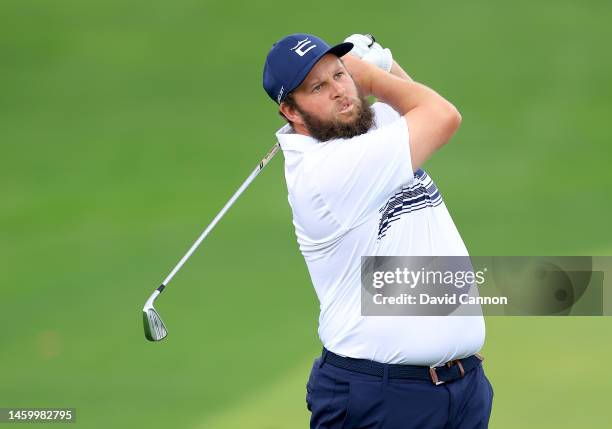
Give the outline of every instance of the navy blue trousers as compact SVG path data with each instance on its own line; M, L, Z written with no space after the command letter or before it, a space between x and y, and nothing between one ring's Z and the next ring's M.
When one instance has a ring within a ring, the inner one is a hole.
M314 362L307 385L306 404L311 413L310 429L468 429L487 428L493 402L493 390L480 364L462 378L436 386L431 381L399 379L391 379L363 374L335 367L327 363L321 364L321 357Z

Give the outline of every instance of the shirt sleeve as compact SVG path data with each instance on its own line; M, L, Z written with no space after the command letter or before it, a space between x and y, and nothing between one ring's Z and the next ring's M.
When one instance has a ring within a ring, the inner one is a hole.
M389 124L398 120L402 116L389 105L385 103L379 102L375 102L372 106L375 112L376 124L377 127L381 127Z
M375 128L365 134L349 139L336 140L325 143L310 160L310 168L315 169L313 176L321 198L334 216L345 228L349 229L359 225L377 213L379 209L398 189L414 180L410 156L408 126L403 116L389 124Z

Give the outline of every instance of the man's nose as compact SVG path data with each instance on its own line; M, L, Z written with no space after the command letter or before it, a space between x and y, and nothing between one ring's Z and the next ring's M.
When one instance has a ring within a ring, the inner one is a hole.
M335 99L344 96L346 90L345 89L343 85L339 82L332 80L332 89L331 94L333 99Z

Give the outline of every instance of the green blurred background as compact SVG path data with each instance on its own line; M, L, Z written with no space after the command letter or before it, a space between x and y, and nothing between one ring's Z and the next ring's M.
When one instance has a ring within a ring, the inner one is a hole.
M458 136L425 166L438 184L472 255L603 255L612 253L609 219L612 206L608 119L612 113L611 3L607 1L442 1L264 2L124 0L88 1L3 0L0 4L0 341L0 407L77 407L77 427L220 428L276 429L308 427L304 388L311 361L321 351L316 333L318 304L294 237L280 155L248 190L177 277L157 304L171 335L158 345L144 341L140 312L145 300L273 143L281 119L260 85L263 61L271 43L288 33L312 32L334 43L355 32L372 32L415 79L433 87L453 101L464 115ZM611 379L607 366L612 348L612 318L487 318L486 369L496 391L491 428L609 428Z

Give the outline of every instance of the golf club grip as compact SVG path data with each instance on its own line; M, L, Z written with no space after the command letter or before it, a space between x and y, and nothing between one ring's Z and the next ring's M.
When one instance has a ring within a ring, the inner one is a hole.
M265 167L278 151L280 147L280 143L276 143L269 151L257 166L242 184L202 233L187 252L181 259L162 283L160 293L166 285L167 286L174 276L181 268L199 246L204 239L216 225L234 203L257 176Z

